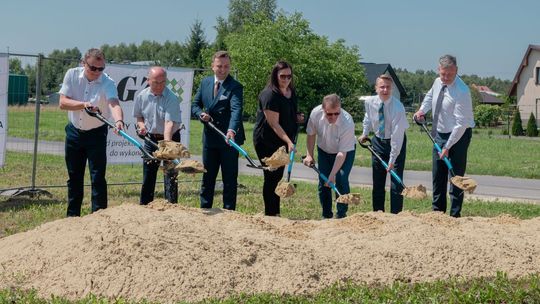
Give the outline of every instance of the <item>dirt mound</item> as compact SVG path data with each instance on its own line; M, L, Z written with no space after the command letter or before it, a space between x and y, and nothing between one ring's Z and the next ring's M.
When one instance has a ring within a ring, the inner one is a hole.
M440 213L419 214L404 212L397 215L377 213L354 214L342 220L293 220L259 215L251 216L219 209L201 210L156 201L146 207L128 203L80 218L67 218L45 224L33 230L0 239L0 287L36 288L41 296L56 295L76 299L91 293L112 298L145 299L170 303L179 300L195 301L211 297L223 297L239 293L313 293L336 282L346 280L371 283L390 283L396 280L406 280L411 282L428 281L456 276L466 278L495 275L497 271L505 271L510 278L540 272L540 218L521 220L506 216L491 218L474 217L455 219Z
M336 199L338 200L336 200L338 203L351 204L355 205L360 204L361 200L361 197L359 193L350 193L346 194L343 194Z

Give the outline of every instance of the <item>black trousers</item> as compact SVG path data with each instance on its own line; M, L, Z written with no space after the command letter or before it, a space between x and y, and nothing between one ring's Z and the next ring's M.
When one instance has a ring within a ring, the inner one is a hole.
M372 191L373 203L373 211L385 211L385 189L387 174L386 168L381 163L375 156L372 156L372 167L373 187ZM401 194L403 187L395 179L390 176L391 181L390 194L390 213L397 214L403 210L403 197ZM387 163L389 161L391 149L390 140L382 140L375 136L373 136L372 143L374 151ZM404 136L403 144L400 152L394 164L394 170L403 182L403 177L406 155L407 138Z
M146 205L154 200L154 196L157 173L160 163L156 161L149 161L151 162L143 161L143 182L141 190L140 201L140 205ZM178 203L178 191L177 172L174 170L170 170L164 173L164 193L165 197L169 203ZM157 148L145 141L144 149L151 154L158 149ZM172 139L173 141L180 142L180 133L179 131L173 134ZM164 138L161 136L151 135L149 137L156 143Z
M285 167L281 167L275 171L263 170L264 179L263 186L263 197L265 208L265 215L270 216L275 216L280 214L280 198L276 193L275 195L275 190L283 175ZM274 148L262 144L254 145L258 158L265 167L265 165L262 161L263 158L271 156L279 147Z
M106 155L106 144L108 129L107 125L86 131L77 129L73 124L69 123L65 128L66 133L65 148L65 160L69 178L67 182L68 190L68 198L67 217L80 216L81 212L81 207L84 195L84 179L86 164L87 160L89 166L92 189L91 198L91 211L94 212L98 210L107 208L108 201L107 194L107 183L105 178L107 158Z
M216 179L220 168L221 168L223 185L223 209L236 210L238 168L238 151L231 146L215 147L209 147L203 144L203 164L207 172L203 174L200 196L200 204L201 208L212 208L215 189Z
M435 147L432 154L433 158L432 168L433 190L433 197L432 210L437 211L446 212L447 206L447 199L446 195L448 187L449 171L443 160L441 160ZM468 128L457 143L452 146L449 151L449 156L455 175L464 176L466 169L468 148L472 137L472 129ZM464 191L450 183L449 193L451 204L450 216L456 217L460 217L461 213L464 196ZM451 133L437 133L435 140L439 145L442 148L447 141Z

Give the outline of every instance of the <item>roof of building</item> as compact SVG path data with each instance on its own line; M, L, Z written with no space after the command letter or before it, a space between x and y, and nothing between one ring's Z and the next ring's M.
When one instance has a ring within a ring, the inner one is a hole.
M370 85L374 86L376 81L377 77L383 74L387 73L391 76L399 91L402 98L407 96L406 92L398 77L390 64L385 64L367 63L361 62L365 69L366 73L366 77Z
M504 104L504 101L495 96L495 95L480 91L481 92L479 92L482 98L482 103L485 104Z
M526 52L525 53L520 65L512 82L508 95L510 96L514 96L516 95L517 85L519 81L519 76L521 75L522 71L528 64L528 59L531 51L535 50L540 51L540 45L531 45L533 44L529 45Z

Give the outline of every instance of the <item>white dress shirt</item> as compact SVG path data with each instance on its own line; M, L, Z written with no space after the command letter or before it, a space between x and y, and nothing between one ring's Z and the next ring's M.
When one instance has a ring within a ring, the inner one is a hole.
M451 133L444 147L444 148L449 149L461 138L467 128L471 128L475 126L472 105L472 100L469 88L461 79L459 76L456 76L454 82L448 86L444 92L444 97L438 119L437 130L440 133ZM420 108L424 114L432 110L432 117L441 88L443 84L439 77L434 82L431 88L425 97Z
M107 119L110 115L108 101L119 99L115 82L106 74L102 73L98 79L90 82L84 75L84 67L76 67L68 70L65 75L62 86L59 93L71 99L86 102L91 102L93 106L97 106ZM102 126L104 123L94 117L89 116L84 109L76 111L68 111L68 120L77 128L83 130L90 130Z
M399 155L403 144L405 131L409 127L409 123L407 122L406 113L403 105L396 97L392 96L384 103L384 124L385 122L384 134L379 134L379 108L383 102L378 95L367 98L365 102L365 114L363 122L363 135L368 136L372 130L378 138L385 139L390 139L391 149L389 161L389 164L393 164Z
M349 113L342 109L340 110L340 114L334 124L330 124L322 107L322 105L318 105L311 112L306 130L307 135L317 135L317 146L327 153L332 154L337 154L339 151L345 153L354 150L356 141L354 131L355 125L352 117Z

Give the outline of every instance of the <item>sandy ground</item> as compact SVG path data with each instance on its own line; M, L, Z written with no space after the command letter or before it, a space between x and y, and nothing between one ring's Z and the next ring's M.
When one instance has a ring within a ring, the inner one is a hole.
M47 223L33 230L0 239L0 288L15 287L36 288L41 296L48 297L52 294L73 299L80 298L90 293L111 298L146 299L165 302L180 300L192 301L212 297L224 297L238 293L312 293L339 281L390 283L397 280L408 282L428 281L458 276L465 278L495 275L497 271L505 271L511 278L540 272L540 218L521 220L506 216L491 218L474 217L455 219L439 213L417 214L406 212L396 215L380 213L355 214L343 220L294 220L248 215L217 209L206 211L171 205L158 201L146 208L128 203L80 218L68 218Z

